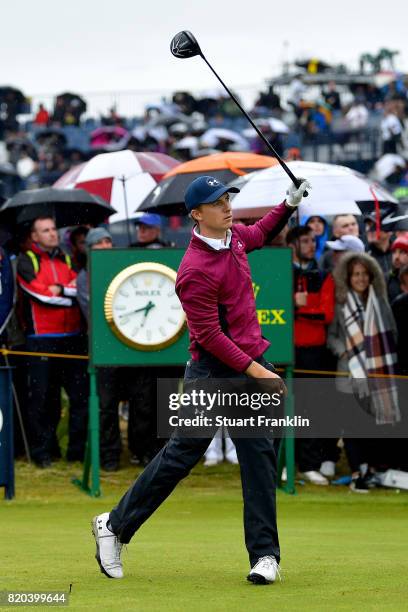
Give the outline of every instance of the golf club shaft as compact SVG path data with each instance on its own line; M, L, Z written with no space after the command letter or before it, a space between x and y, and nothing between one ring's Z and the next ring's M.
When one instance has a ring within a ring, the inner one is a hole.
M271 144L256 125L241 105L237 99L220 77L205 57L201 52L201 56L205 62L222 85L232 99L263 141L284 170L297 188L301 185L301 180L297 179L285 162L280 156ZM307 192L304 193L307 195Z

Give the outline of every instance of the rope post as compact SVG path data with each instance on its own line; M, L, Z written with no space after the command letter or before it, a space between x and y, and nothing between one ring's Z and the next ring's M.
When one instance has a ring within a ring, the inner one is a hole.
M82 480L77 479L73 479L73 483L86 493L93 497L98 497L101 495L100 486L100 465L99 442L99 400L97 392L96 377L96 371L94 367L90 366L88 370L90 381L89 410L88 431L88 436L85 454L84 466Z
M289 494L296 494L295 481L295 437L293 429L288 427L287 429L281 445L278 460L278 481L282 490ZM286 373L285 382L288 390L288 394L285 400L285 417L290 418L294 416L293 374L293 366L288 366L286 369ZM282 472L284 466L286 466L287 476L286 483L282 484L281 478Z

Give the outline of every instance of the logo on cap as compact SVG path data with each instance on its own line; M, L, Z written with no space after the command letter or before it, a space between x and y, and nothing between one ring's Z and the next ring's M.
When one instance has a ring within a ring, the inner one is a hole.
M212 178L207 180L208 185L213 186L219 185L220 183L221 182L214 178Z

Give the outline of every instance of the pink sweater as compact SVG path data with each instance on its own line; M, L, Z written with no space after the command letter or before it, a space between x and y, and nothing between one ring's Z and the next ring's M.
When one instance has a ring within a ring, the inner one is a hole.
M190 336L190 345L189 349L194 360L200 360L199 348L206 350L234 370L241 372L245 371L252 361L262 355L271 343L262 337L257 317L250 269L246 253L262 247L267 240L278 234L287 222L293 211L284 202L274 208L252 226L233 225L230 249L216 250L193 234L192 238L179 267L176 284L176 291L187 317Z

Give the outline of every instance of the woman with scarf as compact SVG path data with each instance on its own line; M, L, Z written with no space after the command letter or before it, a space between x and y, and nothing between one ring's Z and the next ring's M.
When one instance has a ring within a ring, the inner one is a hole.
M337 377L337 387L340 392L351 393L358 388L361 395L362 386L365 390L364 407L374 418L377 425L389 425L400 420L397 391L392 379L384 378L376 378L371 375L395 374L397 364L396 345L396 325L388 302L384 278L380 267L372 257L366 254L350 252L343 257L334 271L336 287L336 303L335 316L328 330L328 346L338 358L337 371L350 373L348 377L341 376ZM383 440L357 439L346 438L344 442L347 456L352 472L351 489L357 492L368 492L370 486L375 486L375 474L374 465L378 465L378 457L384 449Z

